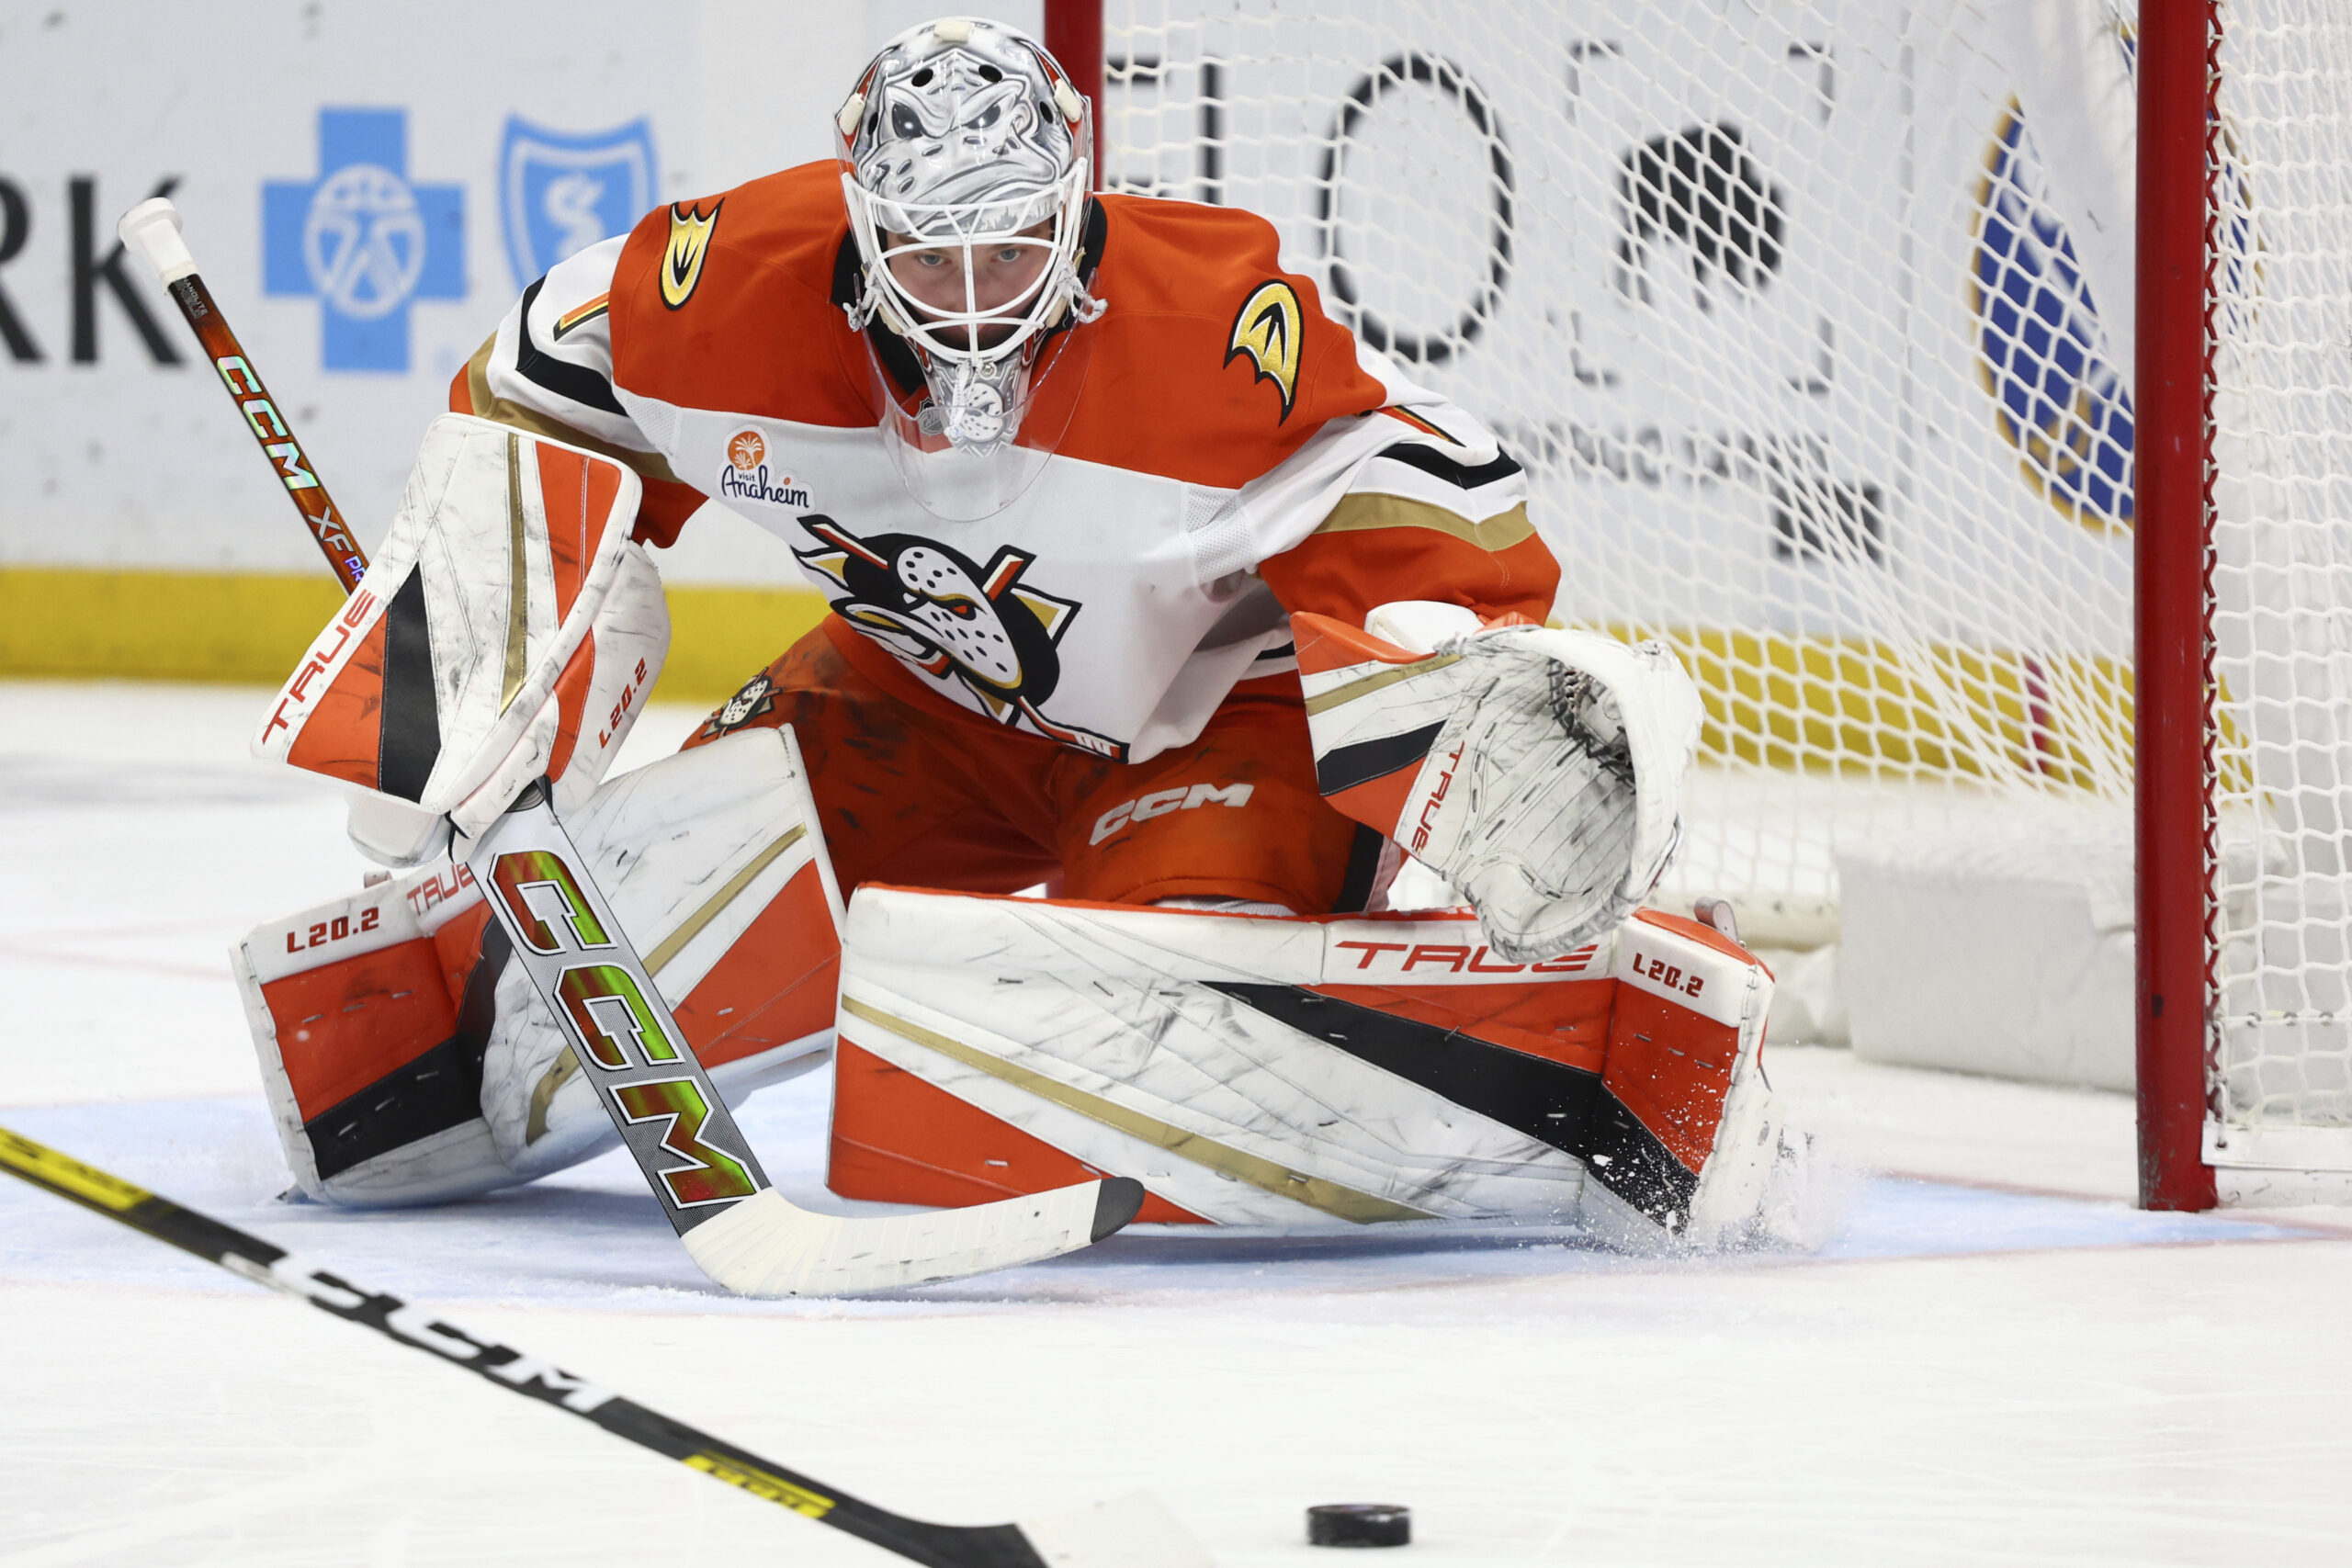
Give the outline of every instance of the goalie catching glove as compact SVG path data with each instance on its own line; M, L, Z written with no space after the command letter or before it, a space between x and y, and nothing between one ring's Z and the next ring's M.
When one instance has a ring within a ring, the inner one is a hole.
M414 866L446 849L449 826L476 836L540 774L553 779L560 813L587 799L624 739L665 657L670 630L657 569L629 536L642 485L635 473L608 458L481 419L448 413L432 423L379 557L281 691L254 745L254 754L357 785L350 823L353 841L381 864Z
M1336 807L1378 829L1448 880L1477 911L1495 952L1517 963L1558 956L1613 928L1656 886L1679 838L1681 785L1704 717L1696 687L1662 644L1629 645L1602 634L1526 626L1483 626L1470 610L1434 603L1383 605L1360 631L1321 615L1293 616L1319 787Z

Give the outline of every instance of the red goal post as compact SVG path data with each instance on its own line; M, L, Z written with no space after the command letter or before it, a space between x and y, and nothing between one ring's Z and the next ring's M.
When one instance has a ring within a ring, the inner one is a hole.
M2352 1195L2352 420L2339 409L2352 342L2352 211L2323 173L2352 164L2352 20L2324 0L2085 0L2078 6L1737 5L1729 0L1511 1L1469 8L1443 0L1045 0L1046 40L1094 103L1104 186L1256 209L1357 335L1489 422L1530 470L1533 517L1570 567L1560 615L1674 645L1706 693L1710 717L1675 896L1727 894L1753 941L1802 951L1838 942L1849 988L1869 986L1863 949L1905 921L1928 963L1894 963L1878 997L1918 991L1915 1020L2048 985L2040 1012L2116 1042L2113 1084L2138 1090L2141 1201L2161 1209ZM2079 986L1964 912L1979 893L2067 882L2086 937Z
M2210 580L2204 566L2211 538L2210 488L2209 152L2214 118L2219 20L2215 0L2147 6L2139 32L2137 314L2141 325L2135 370L2135 677L2136 1031L2141 1205L2154 1209L2211 1209L2217 1200L2214 1172L2203 1160L2212 985L2213 840L2209 790Z

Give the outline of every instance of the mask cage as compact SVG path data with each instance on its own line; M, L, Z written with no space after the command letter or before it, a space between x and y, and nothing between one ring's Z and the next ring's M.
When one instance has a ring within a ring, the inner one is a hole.
M876 318L933 359L986 365L1005 360L1059 321L1073 304L1089 304L1076 273L1091 162L1081 156L1053 187L1002 201L928 205L876 197L858 185L854 171L844 167L842 184L863 266L864 288L855 321ZM960 265L962 310L917 299L889 265L896 258L946 252ZM1001 249L1044 252L1045 262L1016 293L985 308L980 305L977 254ZM1054 227L1046 236L1023 231L1049 220ZM993 341L983 341L992 329L1008 329Z

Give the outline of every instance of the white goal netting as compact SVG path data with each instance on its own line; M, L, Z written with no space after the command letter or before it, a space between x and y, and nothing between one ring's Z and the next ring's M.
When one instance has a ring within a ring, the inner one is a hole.
M1836 933L1838 855L1905 833L1984 825L1989 840L2102 844L2130 887L2135 7L2127 4L1654 1L1464 6L1428 0L1106 0L1103 127L1107 186L1254 209L1281 229L1287 259L1363 337L1488 421L1531 473L1534 517L1564 563L1563 618L1668 640L1700 681L1710 714L1676 890L1732 894L1755 935L1803 943ZM2346 23L2322 0L2236 6L2222 104L2231 220L2222 225L2220 652L2219 1124L2339 1124L2349 1117L2344 790L2352 781L2352 593L2346 392L2352 176Z
M2215 528L2211 592L2214 644L2214 862L2217 869L2214 1103L2205 1143L2215 1165L2352 1170L2352 9L2318 0L2224 5L2215 137L2214 308L2211 316Z
M1671 641L1709 697L1701 813L1676 876L1756 906L1833 911L1839 839L1986 800L2121 803L2128 795L2130 299L2131 81L2121 39L2094 6L2066 38L2018 38L1886 5L1748 6L1709 0L1567 7L1318 0L1315 6L1114 0L1106 12L1105 175L1114 186L1250 207L1278 224L1290 259L1363 336L1487 420L1531 472L1536 518L1566 567L1561 615ZM2075 178L2059 189L2046 147L2063 145Z

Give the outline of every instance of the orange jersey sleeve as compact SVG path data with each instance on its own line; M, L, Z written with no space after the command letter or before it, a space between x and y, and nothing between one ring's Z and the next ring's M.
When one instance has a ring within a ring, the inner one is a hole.
M1321 614L1358 627L1377 606L1406 599L1458 604L1490 620L1512 613L1541 624L1550 612L1560 577L1557 562L1528 519L1523 471L1456 409L1432 410L1427 414L1390 407L1380 417L1396 423L1398 437L1363 465L1324 520L1295 545L1261 563L1259 573L1288 612Z

